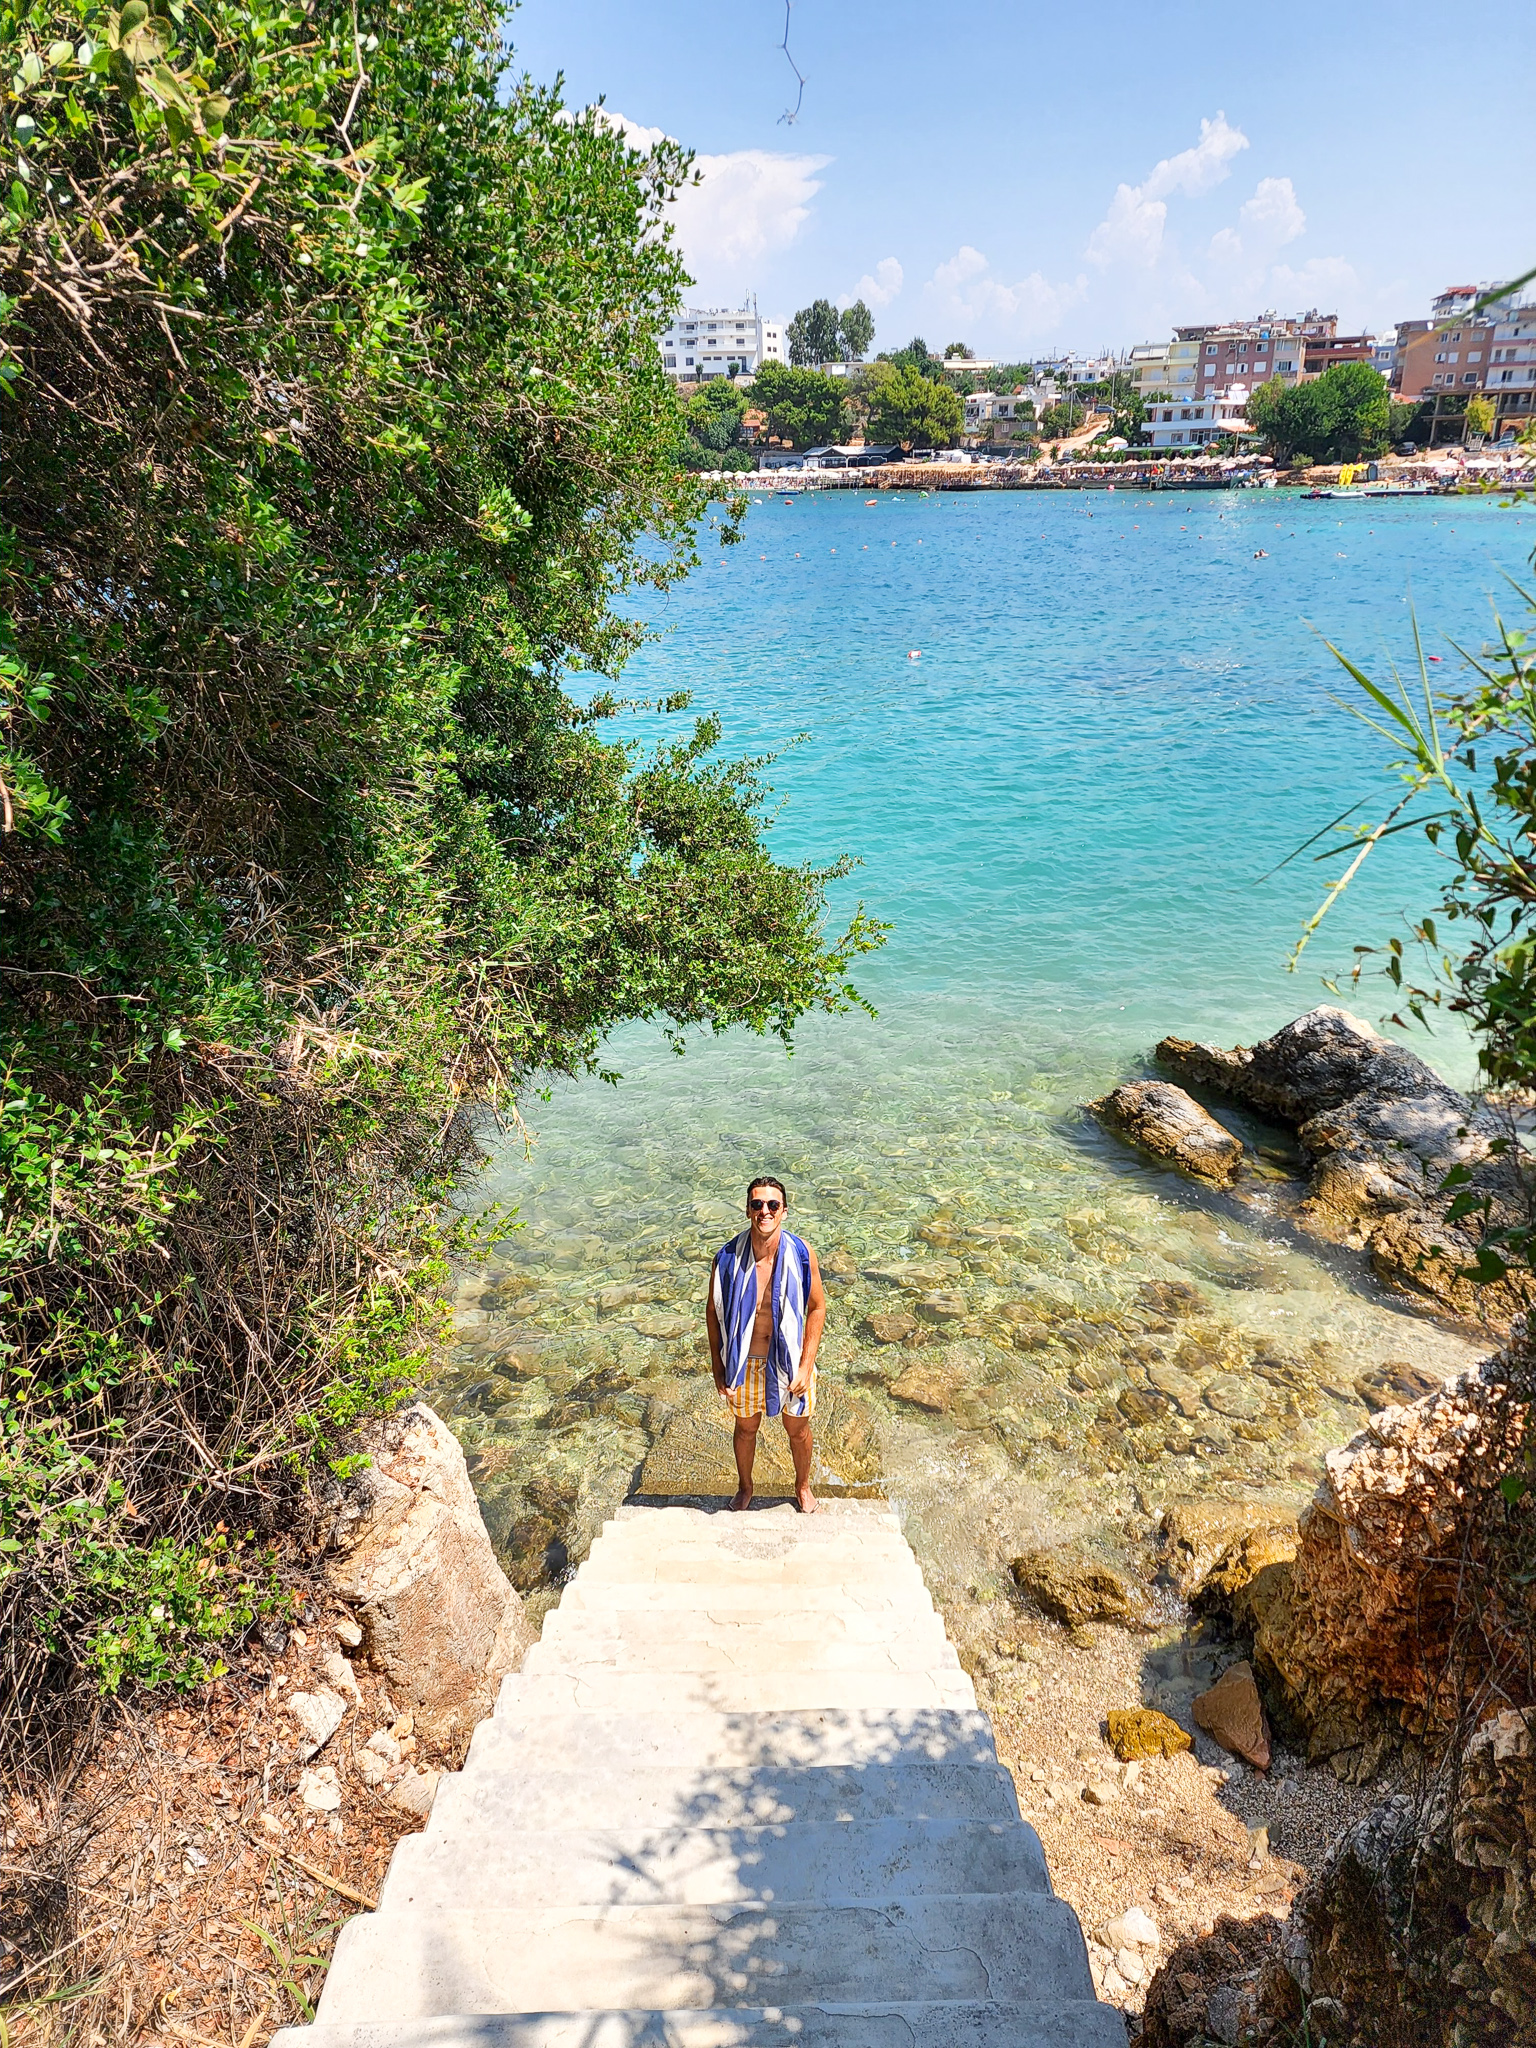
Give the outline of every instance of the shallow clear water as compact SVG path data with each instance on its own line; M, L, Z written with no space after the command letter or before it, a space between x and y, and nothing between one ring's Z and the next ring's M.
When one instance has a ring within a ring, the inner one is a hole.
M1309 859L1275 865L1350 804L1382 800L1379 742L1330 700L1344 681L1317 634L1336 640L1375 674L1410 654L1409 593L1434 652L1485 638L1504 572L1523 573L1536 518L1479 501L1342 503L1250 494L831 495L755 502L740 547L718 551L653 615L664 634L625 678L633 695L691 686L697 709L721 712L728 751L759 753L810 734L774 768L781 858L863 857L836 908L861 897L896 929L857 978L880 1012L804 1026L793 1058L743 1034L699 1042L681 1062L639 1027L609 1044L624 1083L563 1086L532 1106L537 1146L501 1145L484 1193L518 1205L525 1227L460 1293L461 1347L435 1394L467 1445L493 1534L525 1586L547 1585L633 1481L646 1453L704 1404L699 1307L710 1253L734 1229L747 1176L777 1170L791 1185L796 1222L838 1274L823 1357L827 1383L849 1397L823 1433L829 1481L882 1471L932 1572L961 1586L991 1580L1010 1544L1082 1534L1114 1548L1151 1508L1204 1493L1303 1496L1321 1450L1364 1419L1357 1379L1385 1365L1443 1374L1477 1350L1381 1294L1351 1255L1321 1253L1291 1232L1283 1139L1249 1132L1276 1154L1241 1198L1202 1195L1106 1139L1080 1105L1138 1067L1163 1033L1248 1041L1327 997L1318 978L1431 900L1433 866L1408 840L1377 859L1294 975L1284 959L1323 882ZM867 1317L905 1313L916 1327L906 1342L878 1343ZM1464 1047L1420 1042L1446 1074L1469 1078Z

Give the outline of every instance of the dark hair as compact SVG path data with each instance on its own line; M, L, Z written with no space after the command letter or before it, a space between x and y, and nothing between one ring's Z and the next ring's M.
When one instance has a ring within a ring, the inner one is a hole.
M761 1186L768 1186L777 1189L783 1201L783 1206L786 1212L789 1206L787 1191L782 1181L773 1175L763 1174L753 1177L747 1187L746 1198L749 1202L754 1190Z

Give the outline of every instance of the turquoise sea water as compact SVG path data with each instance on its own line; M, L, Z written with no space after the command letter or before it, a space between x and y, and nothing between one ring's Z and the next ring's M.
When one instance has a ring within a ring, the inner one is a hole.
M537 1145L502 1147L486 1191L519 1204L525 1227L489 1273L467 1275L459 1306L464 1350L439 1391L473 1457L492 1530L528 1585L581 1545L648 1453L699 1406L698 1303L710 1251L730 1232L748 1173L781 1171L806 1234L843 1269L825 1348L828 1381L857 1396L860 1441L906 1504L913 1533L962 1577L988 1574L1010 1540L1082 1529L1108 1539L1127 1513L1194 1492L1304 1488L1318 1452L1364 1417L1353 1381L1386 1363L1444 1372L1472 1355L1465 1343L1381 1296L1351 1254L1321 1254L1289 1231L1284 1179L1258 1178L1243 1199L1202 1196L1104 1139L1080 1105L1139 1066L1163 1033L1247 1041L1328 997L1319 979L1431 901L1435 872L1424 848L1400 840L1375 859L1294 974L1284 962L1325 877L1307 858L1276 866L1339 812L1385 800L1381 743L1331 699L1349 688L1320 635L1379 675L1411 658L1410 603L1449 677L1455 640L1476 647L1536 540L1531 512L1466 500L1346 502L1255 492L755 496L738 547L707 547L698 573L650 613L661 635L625 677L635 696L691 688L697 710L719 712L729 753L790 748L773 770L779 857L863 861L832 899L842 914L860 897L895 929L857 978L880 1014L808 1022L793 1057L743 1034L701 1042L680 1062L642 1027L619 1033L607 1051L624 1084L562 1086L530 1109ZM910 1311L911 1341L877 1344L868 1315ZM1420 1044L1453 1079L1469 1077L1463 1047ZM1387 1006L1368 986L1353 1004L1372 1017Z

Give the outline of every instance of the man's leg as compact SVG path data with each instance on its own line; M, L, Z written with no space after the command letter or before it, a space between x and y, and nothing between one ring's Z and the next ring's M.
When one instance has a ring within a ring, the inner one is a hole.
M812 1422L809 1416L793 1416L786 1412L783 1417L794 1467L796 1489L795 1496L797 1506L802 1513L808 1514L816 1512L817 1504L809 1483L813 1450Z
M761 1413L748 1418L737 1417L734 1422L733 1447L739 1482L738 1491L731 1503L732 1511L743 1511L748 1508L753 1497L753 1470L756 1441L762 1418Z

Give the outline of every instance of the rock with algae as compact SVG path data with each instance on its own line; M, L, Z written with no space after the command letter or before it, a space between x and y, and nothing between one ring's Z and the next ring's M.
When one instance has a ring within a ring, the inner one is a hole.
M1153 1709L1138 1708L1126 1710L1110 1710L1106 1716L1109 1745L1120 1762L1140 1761L1155 1756L1166 1758L1190 1749L1193 1743L1190 1735L1167 1715Z
M662 1417L634 1488L637 1495L671 1498L717 1498L734 1494L737 1484L732 1448L732 1419L709 1377L702 1375ZM876 1490L882 1467L870 1409L835 1383L824 1379L819 1383L814 1429L816 1455L812 1485L831 1494ZM786 1433L777 1420L766 1417L758 1436L753 1480L759 1496L792 1495L795 1483Z
M1150 1621L1150 1602L1144 1590L1105 1564L1063 1549L1030 1551L1012 1559L1010 1568L1017 1587L1049 1618L1072 1630L1091 1622L1104 1622L1132 1628L1145 1627Z
M1169 1036L1158 1045L1155 1058L1176 1079L1219 1090L1233 1100L1294 1127L1311 1175L1299 1220L1320 1237L1366 1249L1379 1276L1404 1292L1432 1299L1456 1312L1502 1323L1532 1302L1530 1278L1513 1271L1504 1281L1474 1287L1465 1276L1477 1252L1475 1238L1462 1223L1447 1223L1446 1174L1455 1166L1469 1171L1471 1193L1488 1198L1495 1222L1525 1215L1524 1188L1498 1141L1510 1135L1502 1112L1456 1092L1417 1056L1344 1010L1322 1005L1251 1048L1224 1049Z
M1241 1175L1245 1159L1245 1145L1180 1088L1168 1082L1144 1080L1124 1083L1088 1106L1104 1125L1145 1152L1172 1165L1192 1177L1217 1186L1228 1186Z

